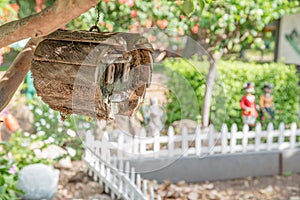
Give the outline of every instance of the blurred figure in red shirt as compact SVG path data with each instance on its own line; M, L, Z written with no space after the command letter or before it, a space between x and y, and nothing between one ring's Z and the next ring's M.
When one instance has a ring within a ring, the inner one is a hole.
M240 101L240 106L242 111L242 115L243 123L248 125L250 128L251 129L255 126L256 120L258 116L258 113L256 107L254 92L255 92L254 87L254 83L252 82L250 82L244 85L245 94Z

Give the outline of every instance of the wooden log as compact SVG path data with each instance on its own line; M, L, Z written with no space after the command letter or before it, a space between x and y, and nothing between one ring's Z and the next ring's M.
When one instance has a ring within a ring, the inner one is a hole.
M59 30L43 38L35 52L32 64L32 71L34 79L34 84L38 95L52 108L59 111L65 115L69 115L73 113L95 117L98 119L110 119L113 111L110 102L114 102L118 114L127 115L133 115L137 110L145 94L146 88L150 84L153 67L152 55L153 49L146 39L137 34L125 33L100 33L81 31L71 31Z

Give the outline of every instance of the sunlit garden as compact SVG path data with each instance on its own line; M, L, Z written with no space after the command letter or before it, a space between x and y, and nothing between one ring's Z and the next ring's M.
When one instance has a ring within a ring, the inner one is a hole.
M194 0L158 1L126 0L83 1L37 0L22 1L12 0L0 0L0 114L0 200L22 199L26 200L37 199L57 200L74 199L158 199L288 199L293 200L300 199L300 128L300 27L297 21L300 16L300 2L284 0L252 1Z

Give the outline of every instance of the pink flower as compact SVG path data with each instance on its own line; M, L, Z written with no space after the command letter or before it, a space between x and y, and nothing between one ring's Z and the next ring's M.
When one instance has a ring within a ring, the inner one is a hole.
M17 170L17 167L14 163L10 169L9 169L8 173L12 174L12 175L16 174Z
M126 4L127 4L131 7L135 6L134 5L134 0L127 0Z
M4 60L3 61L3 57L4 56L0 55L0 66L2 64Z

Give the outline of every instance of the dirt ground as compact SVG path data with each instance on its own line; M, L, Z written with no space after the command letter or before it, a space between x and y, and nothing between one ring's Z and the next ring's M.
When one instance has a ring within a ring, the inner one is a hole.
M183 181L179 182L176 184L172 184L166 181L162 184L157 184L154 180L149 183L153 185L155 190L163 199L168 200L174 199L179 200L258 200L300 200L300 174L293 174L290 176L282 176L262 177L250 178L252 177L234 180L222 181L206 182L194 184L188 184ZM110 200L109 196L103 193L103 188L86 175L83 171L83 163L80 161L75 161L71 169L60 169L60 178L57 195L53 200Z

